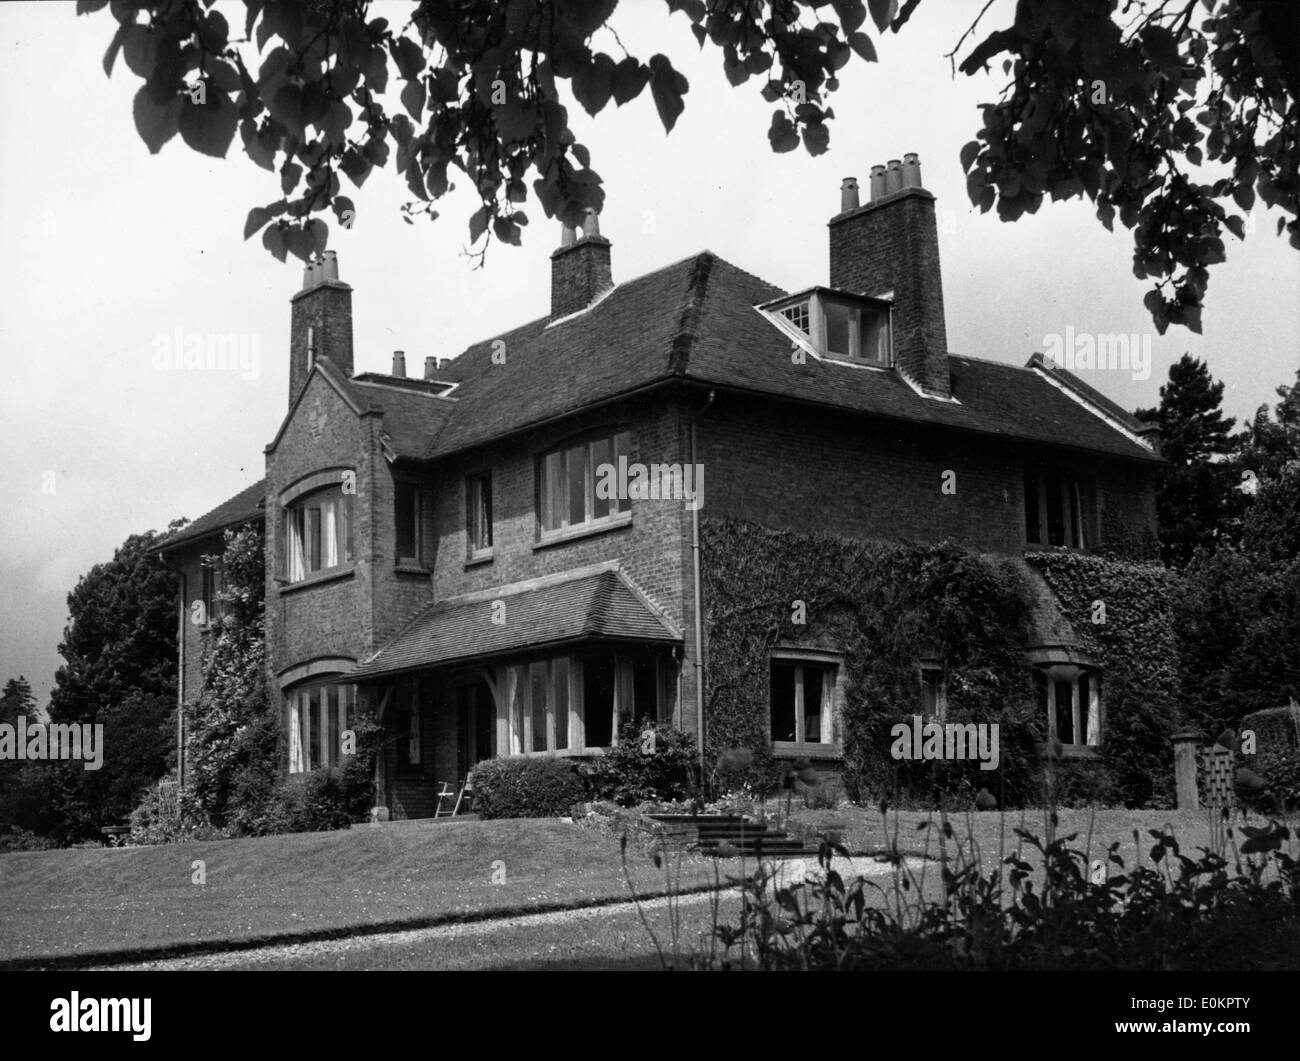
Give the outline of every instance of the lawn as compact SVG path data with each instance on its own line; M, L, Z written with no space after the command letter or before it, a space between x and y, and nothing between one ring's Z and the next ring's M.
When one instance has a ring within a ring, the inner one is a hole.
M616 836L606 829L554 820L467 821L405 822L340 831L153 847L8 853L0 856L0 962L36 964L41 956L90 956L98 952L211 949L302 936L319 938L383 926L388 930L600 904L629 898ZM1136 828L1143 857L1152 844L1147 829L1171 826L1186 852L1210 843L1210 817L1205 813L1105 810L1061 812L1058 833L1079 832L1075 846L1084 849L1090 827L1093 859L1116 840L1128 865L1134 865ZM810 829L836 829L854 854L874 854L895 841L901 854L938 856L937 830L917 828L931 817L923 812L889 812L887 826L875 809L848 807L830 811L796 811L791 819ZM1021 814L989 812L953 817L957 837L973 836L985 871L1016 847ZM583 931L574 924L519 927L519 962L535 940L539 959L581 960L577 954L555 952ZM629 843L633 879L641 895L663 893L666 877ZM714 862L689 856L680 862L680 888L701 889L714 881ZM465 968L496 953L493 935L473 936L459 941ZM613 912L585 922L597 952L603 917L632 926L625 913ZM1022 826L1041 837L1046 831L1041 812L1028 812ZM636 959L635 931L630 930L617 950ZM925 878L926 897L938 897L937 866ZM413 946L412 965L426 967L423 946ZM195 883L195 860L202 860L204 883ZM740 867L733 861L720 867L723 878Z
M339 831L149 847L20 852L0 855L0 896L5 912L0 924L0 961L231 941L250 941L291 933L325 932L379 924L416 923L586 904L628 897L617 839L603 830L555 820L417 821ZM664 876L628 848L637 889L647 893L664 888ZM682 886L699 888L713 879L713 863L689 858L682 866ZM203 861L204 884L195 883L195 860Z

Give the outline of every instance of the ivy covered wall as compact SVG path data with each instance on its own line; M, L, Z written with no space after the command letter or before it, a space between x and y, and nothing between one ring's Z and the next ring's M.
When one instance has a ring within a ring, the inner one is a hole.
M1005 805L1036 800L1039 789L1032 742L1036 732L1030 671L1023 653L1029 608L1023 579L1010 560L972 555L954 545L895 544L772 531L753 523L715 518L701 523L707 641L706 746L711 762L725 749L742 746L755 752L752 781L762 784L772 766L769 712L769 660L772 649L782 646L841 652L842 695L836 737L843 745L842 779L849 797L866 802L884 795L928 800L944 793L967 797L986 785ZM897 762L890 757L890 727L921 712L918 661L928 656L944 660L948 721L1000 723L1001 765L996 772L979 771L977 762L942 764Z
M1137 563L1058 550L1027 554L1025 560L1045 577L1083 646L1103 667L1102 690L1105 718L1102 734L1102 770L1084 774L1073 768L1065 771L1072 788L1065 793L1080 802L1095 800L1132 805L1172 806L1173 800L1172 750L1169 738L1179 725L1177 645L1172 606L1178 576L1156 563Z
M704 519L701 524L707 671L706 744L710 762L728 748L746 747L755 753L750 780L760 786L772 776L769 687L771 653L784 647L839 653L841 674L836 739L843 747L842 780L849 798L865 802L884 796L928 801L945 794L964 799L986 786L1004 807L1042 801L1042 768L1034 745L1045 737L1026 655L1032 591L1014 559L973 554L952 543L932 545L870 541L778 531L735 519ZM1047 580L1088 650L1104 667L1105 728L1099 761L1058 766L1064 800L1158 804L1173 792L1169 735L1175 727L1177 675L1168 600L1173 577L1160 567L1060 551L1027 557ZM943 662L948 721L1000 724L1001 761L998 771L980 771L978 763L911 763L891 758L890 728L922 711L917 663L930 657ZM1106 601L1105 622L1092 624L1096 600Z

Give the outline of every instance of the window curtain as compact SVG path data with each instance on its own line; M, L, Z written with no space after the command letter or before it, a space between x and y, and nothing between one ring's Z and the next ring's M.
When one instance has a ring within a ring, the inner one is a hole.
M287 551L288 565L287 574L290 581L297 581L305 577L305 559L302 522L303 514L301 510L292 510L287 513L286 519L287 529Z
M303 753L303 743L301 730L300 703L300 694L295 692L290 695L289 736L289 770L290 774L304 772L305 768Z
M322 542L323 548L322 567L328 568L336 566L340 562L338 546L338 498L332 498L322 503Z

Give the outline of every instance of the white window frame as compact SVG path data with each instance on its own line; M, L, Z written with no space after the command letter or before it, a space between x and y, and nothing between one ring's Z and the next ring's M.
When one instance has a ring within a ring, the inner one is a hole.
M283 516L285 557L284 562L284 579L291 584L300 582L327 571L344 569L352 563L353 553L350 520L351 503L341 487L335 486L304 493L285 506ZM321 562L319 568L309 569L310 547L307 512L315 507L320 509L319 529ZM327 539L326 501L332 502L335 533ZM333 563L326 563L332 552L326 546L333 541Z
M792 742L771 740L773 754L780 755L828 754L839 749L835 739L837 691L842 674L842 658L833 654L803 650L778 648L770 653L768 664L768 703L767 726L770 740L772 731L771 668L773 664L786 664L795 666L795 679L794 683L796 740ZM821 738L816 742L806 740L806 705L804 699L803 669L805 664L823 669L821 725Z
M620 456L630 458L630 432L617 431L588 437L550 449L537 458L537 515L538 541L543 542L563 539L575 532L624 524L631 518L630 499L614 497L610 502L610 513L596 518L594 514L596 499L596 473L594 445L608 441L615 467ZM569 463L575 456L583 462L584 494L584 519L579 522L569 522ZM563 473L557 480L563 484L563 495L557 526L547 528L548 516L555 514L556 499L551 493L551 462L558 458Z
M797 296L786 302L768 306L766 312L794 336L810 343L820 357L833 362L884 369L891 367L894 361L893 348L892 307L866 304L846 294L839 297L832 293L816 290ZM848 310L849 350L832 352L828 346L827 305L836 305ZM879 316L883 330L883 357L865 356L862 349L863 314L875 314ZM792 316L792 311L807 319L808 328L801 327Z
M1072 733L1076 736L1084 734L1084 742L1061 743L1066 749L1097 748L1101 742L1101 704L1099 672L1093 668L1069 664L1048 664L1037 668L1046 678L1048 739L1058 738L1057 718L1062 705L1057 703L1056 688L1057 682L1069 682L1071 690L1070 708L1072 724ZM1089 694L1087 706L1081 703L1079 680L1085 674L1089 679Z
M356 685L351 683L329 678L303 682L286 691L286 723L289 735L289 756L288 773L295 774L340 765L345 757L342 752L343 735L348 729L348 720L355 715ZM339 748L331 748L328 739L329 728L324 724L332 708L338 720ZM321 762L313 762L311 756L311 733L314 727L320 729ZM318 693L318 708L313 711L310 706L312 692Z
M586 742L585 723L587 712L584 695L584 664L590 654L565 654L503 665L492 669L496 706L496 741L498 757L597 755L618 744L620 720L631 712L624 709L634 695L633 660L624 653L602 653L613 657L615 669L614 693L610 711L611 744L590 746ZM533 749L533 678L534 668L545 668L545 687L548 691L546 719L547 734L546 749ZM559 659L567 660L567 741L562 747L557 743L556 698L549 693L556 688L556 664ZM664 708L664 682L656 680L654 718L662 721Z

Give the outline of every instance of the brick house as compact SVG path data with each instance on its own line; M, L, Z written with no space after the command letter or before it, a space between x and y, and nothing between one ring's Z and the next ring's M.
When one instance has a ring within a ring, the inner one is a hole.
M1075 376L1036 355L1020 368L948 352L933 196L923 188L916 156L873 169L867 203L849 178L829 227L830 284L787 293L706 251L630 281L613 283L610 246L592 216L582 232L566 229L551 259L551 314L473 346L448 363L426 357L422 378L409 377L400 351L389 375L353 372L350 286L340 281L332 252L310 266L291 303L289 412L266 450L266 476L164 543L180 574L182 701L196 694L203 625L194 622L193 600L212 597L220 577L200 564L227 527L260 520L266 527L267 679L286 731L284 770L298 772L335 764L353 712L373 709L387 737L376 767L378 800L395 818L431 815L439 782L460 780L477 761L494 755L594 755L617 739L619 719L653 718L697 735L706 727L709 628L702 602L700 524L721 518L853 538L953 540L977 552L1010 556L1054 546L1143 558L1155 550L1154 475L1161 463L1150 429ZM1086 756L1104 725L1100 675L1039 580L1028 660L1043 673L1044 708L1066 747ZM777 755L837 756L835 654L792 647L772 659L771 734ZM933 712L944 694L937 678L921 666L917 703ZM638 477L637 464L653 472L650 497L601 487Z

